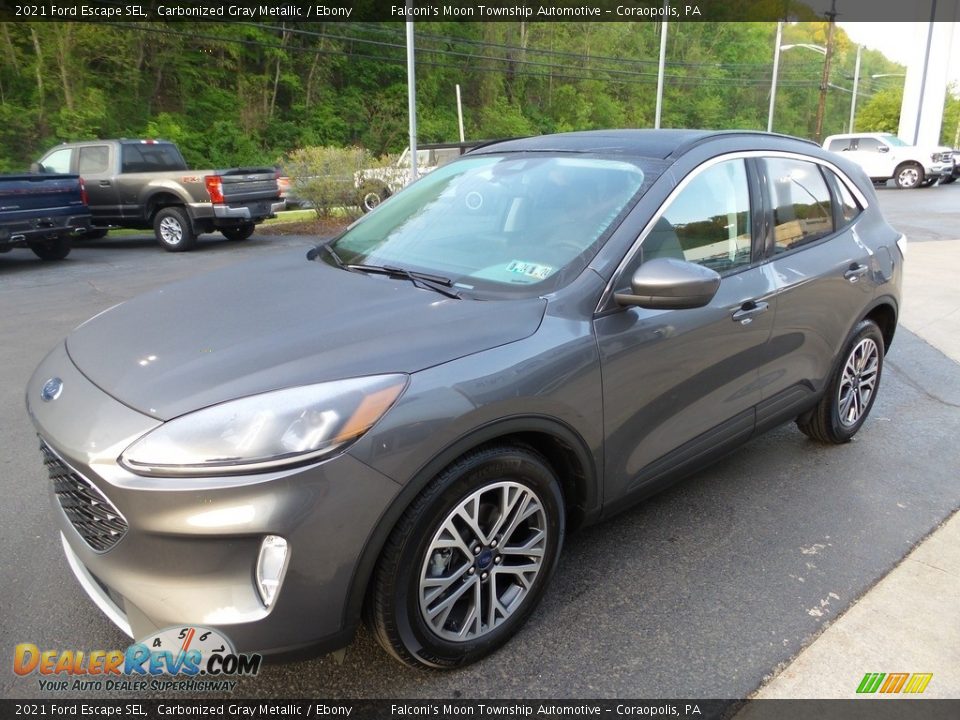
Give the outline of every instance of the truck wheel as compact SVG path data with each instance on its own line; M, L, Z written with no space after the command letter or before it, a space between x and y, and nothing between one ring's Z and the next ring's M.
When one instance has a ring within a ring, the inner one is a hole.
M176 206L163 208L157 212L154 218L154 228L157 241L165 250L172 252L189 251L195 246L196 236L193 230L188 217L184 209Z
M71 252L71 244L69 239L59 238L58 239L40 243L31 244L30 248L36 256L45 261L60 260L64 259Z
M369 212L378 206L391 195L390 190L384 185L377 183L368 183L361 184L358 194L358 204L364 213Z
M255 229L255 225L252 222L234 227L224 228L221 229L221 233L229 240L234 241L242 241L248 239L253 233Z
M924 180L924 171L922 167L916 163L908 162L900 166L896 169L894 179L896 184L899 189L910 189L920 187Z

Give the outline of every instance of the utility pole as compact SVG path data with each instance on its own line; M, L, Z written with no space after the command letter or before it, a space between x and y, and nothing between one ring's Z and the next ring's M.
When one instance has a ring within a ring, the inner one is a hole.
M831 11L826 14L829 22L825 56L816 118L815 139L817 143L821 143L826 100L829 83L829 77L833 48L833 41L835 25L836 11L836 0L831 0Z

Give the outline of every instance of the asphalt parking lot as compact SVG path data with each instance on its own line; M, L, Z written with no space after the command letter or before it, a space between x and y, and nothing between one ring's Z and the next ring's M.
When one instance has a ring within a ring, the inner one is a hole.
M960 505L955 437L960 430L960 368L901 326L888 359L876 405L865 427L850 445L828 448L813 444L790 424L757 439L717 464L617 518L569 537L551 589L530 622L501 652L465 670L441 674L407 670L388 658L364 631L344 653L285 664L269 663L256 679L239 682L234 697L553 698L745 697L805 646L827 624L894 567L908 551ZM86 318L144 290L216 267L277 252L302 253L312 238L256 236L241 244L207 238L193 254L166 254L146 235L79 246L63 264L40 263L28 250L0 255L0 483L6 556L1 590L0 654L9 661L19 641L50 648L107 649L126 647L129 642L85 597L66 566L48 507L45 475L23 402L23 389L37 362L71 329ZM890 222L917 243L960 237L960 184L912 191L880 190L880 200ZM38 697L36 679L18 679L8 670L0 673L2 698ZM190 308L177 306L175 297L168 310L188 322Z

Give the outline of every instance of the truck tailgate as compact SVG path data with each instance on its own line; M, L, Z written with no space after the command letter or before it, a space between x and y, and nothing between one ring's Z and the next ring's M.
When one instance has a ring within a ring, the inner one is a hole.
M11 219L21 212L28 212L34 216L38 210L49 210L53 211L71 209L78 211L84 210L79 177L74 175L23 174L0 176L0 210L5 218Z
M241 203L258 200L268 200L280 197L276 171L268 168L240 168L222 171L216 173L221 177L223 193L226 203Z

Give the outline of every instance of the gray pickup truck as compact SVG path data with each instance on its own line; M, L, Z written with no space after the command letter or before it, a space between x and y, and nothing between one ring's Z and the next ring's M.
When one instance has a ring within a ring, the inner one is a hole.
M83 182L77 175L52 175L21 174L17 175L0 175L0 254L18 247L30 248L42 260L62 260L71 251L71 240L86 233L90 224L90 214L87 207Z
M193 248L200 233L219 231L230 240L244 240L252 234L256 225L284 208L277 182L277 171L272 168L243 168L224 170L189 170L178 148L172 143L159 140L132 140L122 139L67 143L54 147L44 155L34 169L40 172L73 172L85 179L93 225L88 238L103 237L110 227L153 229L158 243L168 251L185 251Z

